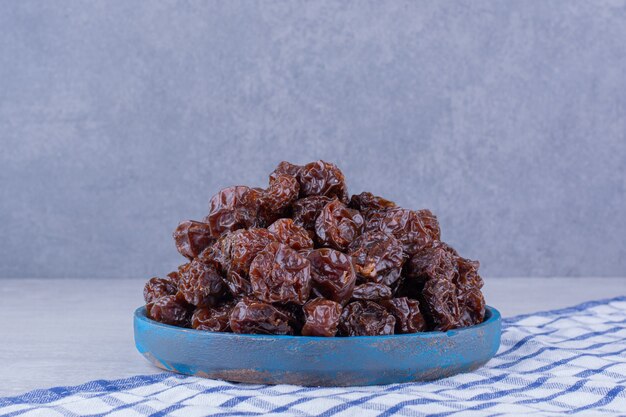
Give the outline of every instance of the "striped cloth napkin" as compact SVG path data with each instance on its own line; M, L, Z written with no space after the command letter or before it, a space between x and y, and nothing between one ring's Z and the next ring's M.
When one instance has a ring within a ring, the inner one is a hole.
M17 397L0 398L0 416L75 416L79 415L108 416L251 416L262 415L285 416L462 416L516 416L525 415L554 416L568 414L583 416L607 416L626 415L626 296L613 299L586 303L575 307L505 319L503 325L502 345L496 357L480 370L437 381L372 387L326 388L306 388L288 385L270 386L237 384L167 373L110 381L94 381L78 386L36 390Z

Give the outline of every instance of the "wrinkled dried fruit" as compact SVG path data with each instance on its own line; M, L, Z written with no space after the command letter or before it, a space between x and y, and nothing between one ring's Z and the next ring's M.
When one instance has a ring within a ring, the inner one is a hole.
M270 184L274 180L280 175L288 175L297 178L303 166L292 164L286 161L281 161L275 170L270 174L269 178Z
M324 246L328 246L338 250L345 251L348 247L362 232L365 221L361 215L357 210L350 209L338 200L333 200L326 205L322 210L316 221L315 229L319 243Z
M331 249L323 248L309 252L308 259L311 264L311 276L313 284L313 292L317 295L337 302L343 305L349 301L353 292L356 280L356 275L352 263L351 257L341 252Z
M485 314L485 301L481 289L483 285L483 281L478 272L479 266L479 262L459 257L457 257L457 265L458 273L455 277L454 281L456 288L460 314L460 327L475 325L483 322Z
M210 200L210 209L209 214L205 220L209 224L212 236L216 238L220 237L223 233L254 226L258 223L257 217L261 198L261 191L245 186L233 186L221 190Z
M190 261L164 278L151 278L144 289L147 314L157 320L209 331L320 336L374 335L450 329L478 324L485 319L485 302L481 289L483 282L478 272L479 263L462 257L451 247L440 241L441 233L437 217L428 210L410 210L399 207L393 202L366 191L349 198L343 173L333 164L318 160L302 166L282 161L270 175L268 189L234 186L223 189L211 198L209 214L203 222L187 220L179 224L173 235L178 251Z
M255 257L250 267L250 281L253 294L260 300L270 303L284 303L291 302L299 304L304 304L308 298L311 288L311 270L309 260L288 246L280 243L271 243Z
M173 282L168 279L153 277L146 284L144 288L144 299L147 305L153 302L157 299L167 295L175 295L177 291L177 287Z
M212 237L209 225L205 223L188 220L180 223L174 232L173 235L175 241L176 247L180 254L191 260L199 255L204 249L212 244L216 240Z
M188 327L189 321L190 313L186 305L179 301L175 295L168 295L159 298L154 301L150 310L149 315L153 320L166 324L182 327Z
M428 220L431 222L428 228L424 225L418 212L401 208L393 208L386 210L372 213L368 220L365 231L373 231L377 230L392 235L401 242L404 252L409 255L413 255L426 247L431 245L433 241L432 232L432 220L437 221L434 217Z
M319 160L305 165L300 171L298 175L298 179L300 183L300 195L304 197L316 195L320 195L328 197L335 197L345 203L348 203L348 194L344 174L333 164Z
M342 311L341 305L333 301L321 298L317 298L307 302L303 308L306 319L305 323L302 329L302 335L307 336L317 336L330 337L336 334Z
M293 328L289 325L290 318L289 314L272 305L249 298L243 298L233 309L230 316L230 326L233 332L238 333L266 334L289 335L294 333Z
M313 249L313 241L307 231L302 227L294 223L293 219L283 218L276 221L268 227L268 230L275 235L278 241L289 246L297 251L305 249Z
M226 332L230 330L230 315L234 306L234 302L228 302L226 303L212 307L202 307L195 310L191 318L191 325L192 329L216 332Z
M366 283L355 286L352 297L352 299L357 300L367 300L376 301L384 299L388 299L392 297L392 292L391 288L386 285L378 283Z
M278 174L271 180L269 188L262 193L261 197L259 214L265 224L269 224L281 217L288 215L291 208L291 204L298 198L300 186L297 180L293 176Z
M217 246L217 259L221 267L223 272L228 272L233 271L246 276L249 272L250 265L257 254L269 244L277 241L277 237L266 229L258 228L252 228L245 230L241 229L224 235L218 242Z
M426 331L426 323L419 309L419 301L404 297L387 300L381 300L380 304L388 310L396 319L395 330L395 334L405 334Z
M360 236L350 245L349 254L353 257L355 269L358 276L363 278L363 280L391 285L395 283L400 276L405 257L401 243L394 237L380 231L373 231L364 233Z
M375 302L369 301L356 301L347 305L343 310L338 328L339 328L339 334L343 336L365 336L388 335L394 334L395 322L395 318L384 308Z
M195 260L179 267L179 274L180 278L179 282L178 295L188 303L197 306L205 306L214 304L217 297L222 296L224 291L223 282L221 277L215 268Z
M367 218L370 213L374 212L387 210L387 209L396 207L395 203L378 196L376 196L369 192L362 192L361 194L353 195L350 200L349 207L360 211L363 216Z
M310 231L315 231L316 220L322 210L332 199L324 196L311 196L295 201L292 208L293 210L293 217L294 223Z

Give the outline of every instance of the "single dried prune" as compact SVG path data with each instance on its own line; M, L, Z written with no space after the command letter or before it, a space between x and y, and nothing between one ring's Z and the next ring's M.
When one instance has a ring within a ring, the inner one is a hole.
M269 244L277 241L276 236L266 229L260 228L252 228L246 230L242 229L226 234L218 241L217 248L217 259L221 266L223 272L234 271L244 275L248 275L250 266L255 256Z
M362 277L364 281L369 281L391 285L399 279L405 258L401 243L394 237L380 231L373 231L364 233L360 236L350 245L349 254L353 257L355 269L358 276Z
M269 178L270 184L274 180L280 175L288 175L297 178L303 166L292 164L286 161L282 161L270 175Z
M422 300L426 303L424 311L427 317L432 323L433 330L441 331L445 331L456 328L460 326L460 314L456 292L456 288L453 282L445 278L432 278L425 283L422 293Z
M431 245L433 241L432 232L430 228L432 224L428 228L424 225L418 212L401 208L392 208L384 211L373 212L368 219L365 230L370 231L378 230L388 234L392 235L400 241L406 254L413 255L424 248Z
M286 245L279 243L271 243L255 257L250 267L250 281L253 294L260 300L270 303L284 303L291 302L299 304L304 304L308 298L311 288L311 270L309 260L299 254L293 249Z
M333 200L324 207L317 219L315 228L319 243L324 246L328 246L338 250L345 251L352 242L361 234L365 222L360 213L356 210L350 209L344 204L338 200Z
M281 217L288 215L291 208L291 204L298 198L300 186L296 178L288 175L278 174L271 180L269 188L261 194L259 214L265 224L269 224Z
M171 281L172 281L177 287L179 282L180 278L180 277L177 271L174 271L167 274L167 278Z
M365 336L388 335L394 334L395 322L395 318L384 308L378 304L372 301L356 301L347 305L343 310L338 328L341 336Z
M202 307L195 310L191 318L191 326L193 329L216 332L226 332L230 330L230 315L234 306L234 302L231 301L214 307Z
M376 283L369 282L355 286L352 297L352 299L357 300L366 300L377 301L383 299L388 299L392 297L392 292L391 288L384 284Z
M423 209L416 212L422 223L433 240L438 241L440 238L440 229L439 224L437 218L431 211L426 209Z
M333 301L321 298L317 298L307 302L303 308L306 319L305 323L302 329L302 335L307 336L319 336L330 337L336 334L342 311L341 305Z
M224 233L253 226L257 224L257 218L261 197L261 190L250 188L246 186L233 186L221 190L211 199L209 214L204 221L209 224L212 236L216 239Z
M353 195L350 200L349 207L360 211L363 216L367 218L371 212L382 211L396 207L395 203L378 196L376 196L369 192L362 192L361 194Z
M180 254L191 260L199 255L204 249L212 244L216 240L212 237L209 225L205 223L188 220L180 223L174 232L173 235L175 241L176 247Z
M322 248L310 252L308 258L311 264L311 275L313 286L313 292L317 295L337 302L343 305L349 301L353 292L356 280L356 275L352 263L351 257L341 252L332 249Z
M302 227L294 223L292 219L283 218L276 221L268 227L268 230L275 235L278 241L289 246L297 251L305 249L313 249L313 241L307 231Z
M301 226L305 229L314 232L316 220L324 206L332 200L331 198L320 196L311 196L295 201L293 204L293 217L294 223Z
M155 300L153 303L149 313L150 318L156 321L167 324L182 327L187 327L189 324L189 319L190 313L186 305L179 301L175 295L166 295Z
M195 260L178 268L180 278L178 291L178 295L188 303L197 306L205 306L214 304L216 298L223 295L224 288L222 278L214 267L202 263Z
M147 305L153 303L156 299L160 298L166 295L175 295L177 291L177 287L173 282L168 279L153 277L146 284L144 288L144 299Z
M459 257L457 257L457 263L458 273L453 280L455 284L460 312L460 326L469 326L478 324L483 322L485 313L485 301L481 289L483 285L483 281L478 272L479 262Z
M417 300L409 299L404 297L387 300L381 300L380 304L388 310L396 319L395 330L395 334L401 334L421 332L426 330L426 323L419 309L419 303Z
M289 325L290 318L289 314L274 306L251 298L244 297L233 309L230 316L230 326L232 331L236 333L270 334L285 335L290 335L294 333L293 328Z
M275 305L283 312L288 316L289 320L289 324L292 328L294 332L293 335L301 335L301 330L304 324L305 318L303 310L303 306L299 304L289 302L291 303L279 303Z
M428 280L434 278L444 278L448 280L452 280L457 271L455 256L445 248L439 245L435 245L424 249L409 259L404 267L404 273L405 277L419 283L424 283Z
M300 183L300 195L303 197L315 195L320 195L330 197L335 197L345 203L348 203L348 194L343 173L333 164L320 160L304 165L297 176Z

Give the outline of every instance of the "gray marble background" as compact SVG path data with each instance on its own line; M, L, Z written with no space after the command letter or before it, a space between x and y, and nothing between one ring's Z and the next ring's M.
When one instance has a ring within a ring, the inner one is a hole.
M263 185L274 166L283 159L301 163L320 158L337 163L346 173L351 191L371 190L412 208L430 208L439 216L444 238L468 257L480 259L486 276L626 276L626 5L624 1L274 2L137 2L121 0L97 2L0 1L0 277L144 277L168 272L181 261L170 239L178 220L205 216L209 197L221 187L236 184Z

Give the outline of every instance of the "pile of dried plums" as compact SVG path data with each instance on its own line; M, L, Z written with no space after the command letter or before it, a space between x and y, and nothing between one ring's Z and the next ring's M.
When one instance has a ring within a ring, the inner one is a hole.
M479 262L461 258L454 249L440 240L440 228L436 217L428 210L409 210L368 192L349 197L343 173L335 165L320 160L301 166L282 161L270 175L268 189L233 186L222 190L210 200L210 212L203 222L185 221L179 224L173 235L178 251L189 260L165 278L151 278L143 289L149 318L163 323L206 331L311 336L355 336L400 334L437 330L442 331L477 324L484 320L485 304L481 289L483 282L478 272Z

